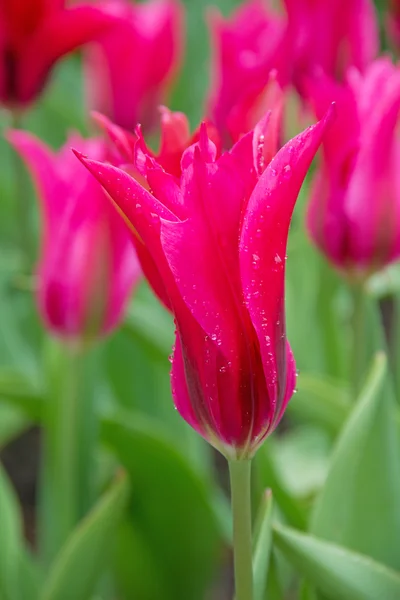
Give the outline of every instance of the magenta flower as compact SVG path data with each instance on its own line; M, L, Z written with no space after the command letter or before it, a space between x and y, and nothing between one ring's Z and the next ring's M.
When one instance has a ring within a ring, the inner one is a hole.
M285 19L270 12L262 0L248 0L228 19L224 19L215 9L210 16L210 24L213 48L211 89L208 104L208 113L219 131L225 147L229 147L243 135L252 129L270 106L268 99L270 75L271 70L277 69L278 82L286 84L288 80L289 59L285 46L285 36L286 28Z
M135 162L146 182L147 189L121 169L79 155L81 160L102 184L134 230L142 247L141 257L146 256L143 267L153 287L173 312L176 324L176 339L171 377L175 405L184 419L211 443L231 458L251 456L267 435L277 426L295 386L295 364L285 333L284 280L287 236L292 213L300 187L321 140L327 119L311 127L288 143L269 161L276 136L276 122L269 112L255 129L243 137L231 150L216 158L216 149L203 126L199 141L184 152L181 163L182 173L179 179L164 171L152 157Z
M102 188L94 179L76 160L70 149L72 145L101 159L105 158L104 145L98 140L84 140L76 135L70 137L66 145L56 154L30 134L15 130L8 133L10 141L25 161L31 172L37 186L42 216L42 248L38 271L38 304L41 315L47 327L56 334L67 340L85 340L107 333L117 326L121 320L133 286L137 283L141 272L128 227L107 198Z
M161 137L158 152L154 153L148 148L142 134L141 127L137 126L133 134L117 125L100 113L92 113L94 119L106 133L112 144L110 162L117 166L121 166L139 179L143 185L147 185L145 180L135 166L136 161L146 160L150 157L155 158L158 164L166 171L172 175L179 178L181 174L181 161L184 151L199 139L200 127L191 134L188 120L185 114L181 112L174 112L161 105L159 109L161 115L160 122ZM206 122L207 134L215 144L219 155L221 149L221 144L218 132L211 122Z
M315 179L308 217L308 227L314 242L337 267L353 277L362 278L400 257L400 178L399 173L400 145L397 135L400 105L400 71L386 58L375 61L362 77L356 70L349 71L346 85L336 84L324 76L308 81L308 93L317 115L322 115L330 101L335 100L338 106L338 119L324 138L322 163Z
M333 78L342 80L348 67L353 65L362 72L377 55L379 47L379 38L378 25L372 0L284 0L287 12L288 25L287 34L287 43L291 48L293 71L293 80L300 92L305 93L301 82L304 76L314 72L317 67Z
M176 73L181 58L183 34L183 10L178 0L151 0L142 4L133 4L127 0L118 0L111 4L115 13L121 20L120 25L98 43L89 48L87 55L87 78L89 103L92 108L108 116L117 124L129 130L133 130L139 121L145 129L151 128L157 120L157 107L164 102L172 80Z
M12 106L24 106L35 100L42 89L51 69L59 59L80 46L99 37L115 24L115 18L93 4L78 4L64 9L65 0L0 0L0 102Z

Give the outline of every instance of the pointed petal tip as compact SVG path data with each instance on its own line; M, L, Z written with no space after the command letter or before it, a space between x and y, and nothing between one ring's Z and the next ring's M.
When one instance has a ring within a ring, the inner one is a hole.
M112 124L112 123L108 117L102 113L95 110L91 110L93 111L90 111L90 116L92 120L95 124L100 126L103 129L107 129L108 126Z
M326 126L330 125L337 117L337 104L334 100L330 105L324 117L323 117L322 121L325 125Z
M71 148L72 153L82 162L85 163L89 160L88 157L88 156L74 148Z

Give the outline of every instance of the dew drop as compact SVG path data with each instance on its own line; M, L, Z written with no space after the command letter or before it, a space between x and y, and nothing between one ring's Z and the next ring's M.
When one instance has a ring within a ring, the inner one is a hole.
M284 167L283 172L284 170L284 175L287 177L289 177L291 173L291 166L288 164Z

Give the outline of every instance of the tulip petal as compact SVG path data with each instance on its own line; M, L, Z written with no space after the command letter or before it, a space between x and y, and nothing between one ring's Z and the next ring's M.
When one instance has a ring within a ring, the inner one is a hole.
M63 205L65 201L66 191L65 185L61 177L57 174L58 168L57 162L57 157L45 144L30 133L18 130L11 130L7 132L7 138L23 158L31 171L33 179L37 188L42 210L42 216L44 224L44 235L47 239L49 231L54 229L58 224L63 213Z
M90 103L98 110L111 116L117 124L129 130L133 130L138 122L145 128L150 128L154 123L158 105L164 100L170 81L177 69L181 53L183 24L181 5L175 0L152 0L148 2L133 5L129 2L116 3L116 9L121 15L121 25L88 50L87 59L89 94Z
M331 110L324 120L309 128L285 145L266 168L251 196L244 216L240 239L240 268L244 294L250 316L259 340L265 374L271 402L279 410L282 405L286 390L287 370L286 343L284 316L284 280L287 238L291 218L297 197L307 171L321 142L324 131L332 116Z
M166 258L174 275L182 296L193 314L207 334L218 344L227 356L237 352L238 318L239 307L241 303L239 281L234 279L238 271L237 238L239 227L241 200L244 198L240 188L235 187L235 179L229 179L229 173L218 168L217 164L206 164L198 154L194 159L194 163L185 170L182 176L182 193L187 201L188 218L182 222L170 222L162 221L161 232L161 241ZM224 210L225 203L229 203L230 209Z
M346 214L351 232L348 241L350 254L355 257L359 266L370 265L375 262L380 265L388 262L396 256L400 248L400 241L397 234L400 224L400 203L398 165L400 147L396 128L400 113L400 74L392 65L389 74L383 65L382 77L375 81L371 94L374 99L373 108L365 122L362 133L360 147L346 194L345 205Z
M93 5L79 5L60 11L56 11L48 16L35 31L29 40L20 61L18 78L19 102L29 102L42 86L48 71L58 59L82 45L94 40L115 25L116 19L105 11Z
M135 244L142 268L154 291L165 305L170 308L170 295L174 290L173 286L169 285L171 277L160 244L160 216L166 219L177 220L174 215L132 177L120 169L115 167L85 158L82 154L75 152L77 156L108 193L115 205L134 235L140 238Z

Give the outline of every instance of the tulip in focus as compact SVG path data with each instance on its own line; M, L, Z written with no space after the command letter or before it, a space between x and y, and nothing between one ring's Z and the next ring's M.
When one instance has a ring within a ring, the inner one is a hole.
M115 24L115 18L102 9L93 4L77 4L65 7L65 0L0 0L0 102L12 108L28 105L39 95L54 64L65 55L86 43L98 38Z
M135 128L135 132L131 133L115 124L101 113L92 113L94 119L106 133L112 144L110 151L112 155L110 162L117 166L123 166L125 170L129 170L145 183L145 181L135 167L136 161L147 161L149 157L154 158L163 169L172 175L179 178L181 174L181 161L184 151L199 139L200 128L191 133L188 119L184 113L176 111L170 111L167 107L159 106L160 116L160 128L161 132L159 150L154 154L148 147L143 137L140 124ZM217 153L221 153L221 143L218 132L211 122L206 122L207 134L216 146Z
M133 130L139 121L145 129L151 129L157 118L157 106L164 102L172 80L176 73L181 56L183 35L183 19L182 8L178 0L150 0L146 3L134 4L127 0L115 0L109 5L120 19L120 24L99 42L88 48L86 81L88 88L89 106L108 116L117 124L129 130Z
M275 156L276 122L269 112L253 131L242 137L234 147L217 158L215 146L208 137L206 127L202 127L199 140L185 151L181 159L182 175L178 178L165 171L151 155L136 161L136 166L147 183L145 187L122 169L78 155L82 161L104 187L136 234L142 246L140 257L144 271L154 289L174 314L176 325L176 339L171 377L172 389L176 408L189 424L230 459L251 457L267 435L276 427L294 390L296 377L294 360L286 338L284 300L285 255L289 225L298 193L308 168L320 143L326 124L326 118L290 141Z
M304 76L310 75L318 68L328 75L338 80L342 80L348 67L353 66L363 72L370 62L377 56L379 47L379 35L378 24L372 0L284 0L287 12L288 25L287 34L287 43L291 48L293 72L293 81L301 94L304 94L303 81Z
M130 232L99 184L94 179L77 161L71 150L71 145L102 159L106 158L104 144L97 140L83 140L78 135L71 136L66 144L58 153L54 153L35 137L25 132L11 131L7 137L25 161L37 186L42 216L42 248L38 271L38 304L41 315L47 327L55 334L68 341L86 341L107 333L118 326L123 316L132 288L138 281L141 272L134 249Z
M285 34L286 26L283 18L271 12L262 0L247 0L229 19L225 19L215 10L211 13L210 24L213 47L211 91L208 106L208 113L220 133L224 146L228 148L244 134L253 129L266 110L274 104L269 102L270 74L271 70L277 70L272 79L277 79L280 84L287 84L289 63L285 47ZM274 80L271 85L276 85Z
M398 129L400 105L400 70L386 58L375 61L362 76L357 70L349 70L346 84L340 86L323 75L308 82L309 96L317 115L322 115L332 100L337 102L338 118L325 136L322 147L322 163L316 176L308 216L308 227L313 240L333 264L352 278L363 279L400 256L400 145L398 137Z

